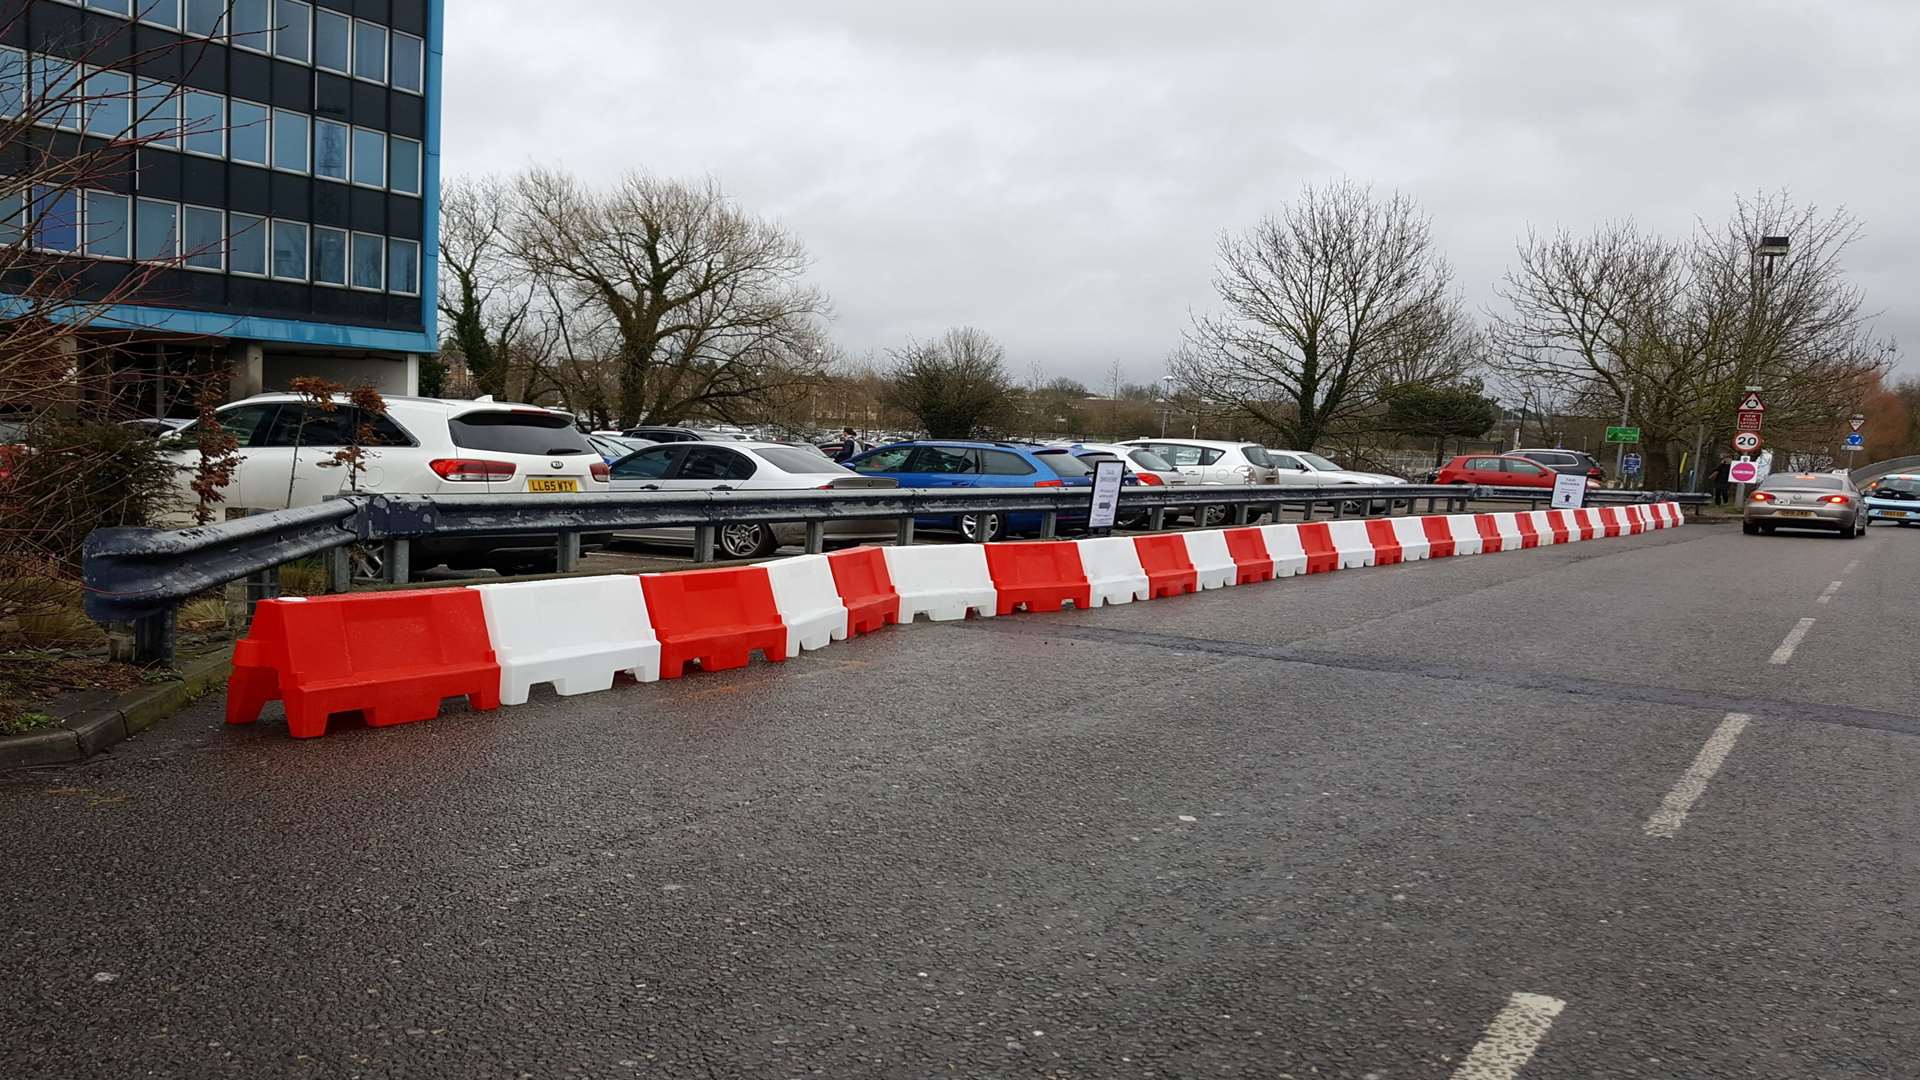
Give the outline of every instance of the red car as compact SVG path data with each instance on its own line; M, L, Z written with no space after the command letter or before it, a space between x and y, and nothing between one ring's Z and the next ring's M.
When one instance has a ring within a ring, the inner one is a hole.
M1458 455L1435 472L1432 482L1439 484L1463 484L1552 488L1558 473L1524 457L1509 455Z

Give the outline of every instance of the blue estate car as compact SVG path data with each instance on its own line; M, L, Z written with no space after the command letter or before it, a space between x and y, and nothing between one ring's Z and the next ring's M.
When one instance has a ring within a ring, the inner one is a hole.
M1002 487L1091 487L1092 467L1065 447L1047 447L1008 442L921 440L884 446L864 453L846 462L847 467L860 474L893 478L904 488ZM1018 512L1005 515L991 512L983 514L922 516L916 519L916 527L957 530L969 540L977 539L984 518L989 539L997 539L1011 532L1035 532L1043 526L1040 512ZM1085 524L1085 512L1078 515L1060 514L1059 525Z

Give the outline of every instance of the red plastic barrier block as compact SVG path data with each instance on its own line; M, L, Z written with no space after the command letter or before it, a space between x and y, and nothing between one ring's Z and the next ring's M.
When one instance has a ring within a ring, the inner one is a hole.
M1428 515L1421 518L1423 530L1430 544L1429 558L1451 557L1456 554L1455 544L1447 518L1442 515Z
M1519 533L1521 537L1521 549L1538 548L1540 539L1538 531L1531 519L1530 513L1521 512L1513 515Z
M697 662L702 672L744 667L756 648L770 661L786 660L787 632L777 608L766 570L751 566L673 573L640 575L649 613L661 647L661 679L680 678L687 662Z
M1224 535L1229 552L1237 567L1236 585L1267 581L1275 578L1274 561L1267 549L1261 531L1257 526L1224 530Z
M1582 540L1593 540L1599 531L1599 526L1593 511L1586 509L1573 510L1574 519L1580 531Z
M848 633L854 636L871 632L898 621L899 601L881 549L873 546L862 546L828 553L828 560L840 598L848 613Z
M1061 610L1070 601L1078 610L1090 607L1091 589L1081 563L1077 544L1069 541L1041 541L1022 543L990 544L985 547L989 572L995 586L997 615L1009 615L1022 608L1031 611Z
M1197 591L1197 574L1188 555L1184 537L1176 533L1135 537L1136 550L1143 569L1149 578L1150 598L1159 598Z
M1598 510L1604 529L1604 535L1609 538L1621 536L1622 524L1618 513L1613 507L1603 507Z
M1299 525L1298 534L1307 557L1305 572L1309 574L1331 572L1339 568L1339 557L1327 524L1311 522Z
M432 719L446 698L464 696L476 711L499 708L501 671L488 636L480 595L463 587L378 594L268 600L258 604L247 638L235 644L225 717L230 725L254 722L267 701L283 700L290 734L300 739L324 735L330 715L358 711L371 727Z
M1482 540L1482 553L1493 553L1502 551L1502 537L1492 514L1474 514L1476 528Z
M1547 512L1547 521L1555 544L1564 544L1570 542L1572 528L1569 524L1566 511L1554 510Z
M1635 506L1635 507L1624 508L1618 512L1623 516L1633 535L1637 535L1645 531L1647 527L1644 507Z
M1403 562L1403 552L1392 522L1383 518L1368 518L1365 524L1368 538L1375 552L1375 566L1382 566Z

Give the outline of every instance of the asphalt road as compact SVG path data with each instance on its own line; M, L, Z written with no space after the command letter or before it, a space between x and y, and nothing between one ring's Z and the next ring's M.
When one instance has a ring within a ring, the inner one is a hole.
M0 777L0 1075L12 1077L1526 1077L1912 1077L1920 1073L1920 1009L1914 999L1920 705L1913 651L1920 531L1876 527L1866 538L1744 537L1729 526L1696 526L1629 539L1317 576L1129 607L894 629L788 662L510 709L292 743L273 722L225 730L214 699L86 766Z

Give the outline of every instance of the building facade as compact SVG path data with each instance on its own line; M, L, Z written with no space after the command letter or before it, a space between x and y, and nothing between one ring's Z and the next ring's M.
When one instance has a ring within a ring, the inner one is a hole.
M37 223L28 241L37 251L71 255L83 265L78 299L116 298L92 325L126 335L131 356L151 353L164 371L170 350L230 366L232 397L281 388L303 374L372 385L389 394L417 392L419 357L437 348L435 285L443 0L0 0L0 110L73 92L84 107L35 115L35 139L45 145L139 142L128 169L89 179L83 189L16 191L0 198L0 223L11 214ZM132 296L114 294L135 273L140 284Z

